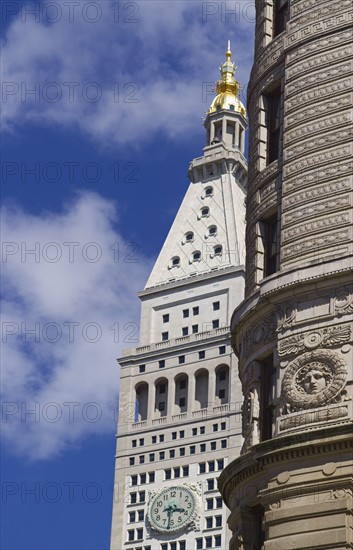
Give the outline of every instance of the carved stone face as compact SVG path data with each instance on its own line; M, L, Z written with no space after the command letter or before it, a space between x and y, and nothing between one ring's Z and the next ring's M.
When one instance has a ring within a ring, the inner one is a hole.
M326 380L324 374L319 370L312 369L308 371L303 381L302 380L302 385L304 389L307 394L316 394L323 390L326 386Z

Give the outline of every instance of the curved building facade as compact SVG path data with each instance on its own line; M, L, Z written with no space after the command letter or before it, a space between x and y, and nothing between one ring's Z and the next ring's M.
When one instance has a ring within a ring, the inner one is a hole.
M231 323L233 347L238 357L243 396L242 427L244 441L241 456L229 464L220 476L219 486L226 504L231 510L229 525L233 535L229 545L232 550L264 550L342 549L353 548L352 411L353 384L352 321L353 316L352 161L352 106L353 84L352 72L353 42L351 1L297 0L262 1L257 1L255 57L248 90L249 140L249 164L246 243L246 282L245 299L235 312Z

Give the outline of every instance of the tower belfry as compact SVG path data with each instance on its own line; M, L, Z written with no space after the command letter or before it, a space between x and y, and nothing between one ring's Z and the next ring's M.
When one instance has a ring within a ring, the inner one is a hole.
M237 374L237 360L231 350L229 322L231 311L243 300L244 284L245 213L245 196L247 165L244 153L246 122L246 111L238 96L239 85L235 78L236 67L231 60L230 44L221 68L221 77L216 85L217 93L205 117L206 143L202 156L192 160L188 172L190 183L178 212L144 289L139 295L141 302L140 346L126 351L119 361L121 368L114 502L111 546L115 550L184 550L207 548L226 548L228 544L227 514L217 487L217 478L230 459L238 455L242 444L240 418L241 389Z

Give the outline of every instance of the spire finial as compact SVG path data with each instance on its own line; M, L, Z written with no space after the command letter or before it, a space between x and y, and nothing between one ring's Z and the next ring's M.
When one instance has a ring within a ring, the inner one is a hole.
M230 40L228 40L227 46L226 57L229 61L231 58L232 54L230 46Z

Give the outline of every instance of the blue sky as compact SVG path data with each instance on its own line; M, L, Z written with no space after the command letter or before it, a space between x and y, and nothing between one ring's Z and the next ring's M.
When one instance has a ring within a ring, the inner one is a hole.
M211 90L229 38L244 96L252 60L254 16L253 2L145 1L133 2L18 2L2 1L2 29L2 368L1 372L3 453L1 458L3 519L0 546L5 550L103 550L109 547L119 373L116 359L124 348L138 345L139 304L136 294L144 285L188 185L186 173L190 159L201 155L205 137L201 119L211 100Z

